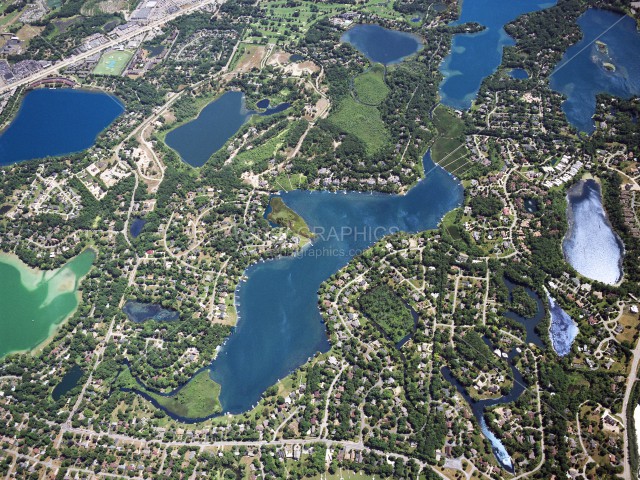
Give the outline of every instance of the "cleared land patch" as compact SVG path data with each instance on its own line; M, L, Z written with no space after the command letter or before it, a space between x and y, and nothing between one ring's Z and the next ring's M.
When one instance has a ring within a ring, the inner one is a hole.
M440 165L451 173L459 169L456 173L464 169L464 166L468 161L469 152L465 145L464 122L448 109L442 106L438 106L433 113L433 123L437 130L438 135L431 148L431 156L434 162Z
M372 154L379 150L390 141L390 136L383 122L379 111L375 106L363 105L348 95L339 105L338 109L329 117L329 121L345 132L352 134L364 143L368 154Z
M376 64L368 71L358 76L354 80L354 92L358 100L362 103L369 105L380 105L387 96L390 90L384 80L384 65Z
M103 55L95 68L93 73L97 75L121 75L133 55L130 51L125 50L123 51L111 51L107 52Z

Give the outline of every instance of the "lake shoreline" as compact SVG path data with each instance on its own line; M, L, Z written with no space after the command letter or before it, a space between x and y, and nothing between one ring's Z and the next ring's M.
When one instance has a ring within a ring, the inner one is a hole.
M618 286L622 284L624 280L624 272L623 265L626 252L625 246L622 240L613 228L606 210L602 201L602 185L600 181L596 176L589 178L584 178L569 188L566 194L567 208L566 206L567 229L561 243L563 256L566 262L570 264L579 275L587 279L603 283L614 286ZM613 282L606 281L596 278L592 278L580 272L572 262L571 255L572 255L570 243L574 241L579 232L574 210L577 210L579 202L584 202L589 200L588 195L589 182L593 182L597 186L597 190L599 206L602 212L605 226L609 229L617 246L619 255L617 262L618 273L618 278Z

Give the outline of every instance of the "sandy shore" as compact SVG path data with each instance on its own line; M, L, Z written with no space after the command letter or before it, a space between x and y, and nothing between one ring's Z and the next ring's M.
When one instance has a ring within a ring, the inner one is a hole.
M0 252L0 262L7 264L16 268L19 272L21 277L21 281L25 288L32 291L36 289L45 279L45 272L37 269L32 268L27 265L16 255L12 253L8 253Z

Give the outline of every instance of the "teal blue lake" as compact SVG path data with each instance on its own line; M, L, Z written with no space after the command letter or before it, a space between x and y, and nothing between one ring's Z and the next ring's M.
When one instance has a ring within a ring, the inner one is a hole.
M458 181L433 163L428 153L424 159L426 176L404 196L376 194L291 191L281 195L287 205L301 215L317 236L313 243L294 256L259 263L246 270L248 280L240 284L236 292L237 307L239 318L235 331L228 339L211 366L212 378L221 384L220 401L225 412L239 413L250 409L260 398L262 392L305 362L317 352L326 352L330 347L318 307L318 290L321 283L347 264L349 260L385 235L399 231L416 232L436 227L443 215L461 204L464 192Z
M592 133L595 129L592 118L596 110L596 94L605 93L624 98L640 95L640 34L633 19L607 10L589 9L577 20L583 35L582 40L569 48L550 77L550 88L568 97L562 106L568 121L581 132Z
M483 80L496 71L502 60L503 47L515 44L514 40L505 32L504 25L514 20L522 14L541 10L554 5L556 1L526 0L511 1L499 0L462 1L462 10L459 19L451 24L455 26L469 22L476 22L487 28L477 33L454 35L451 52L444 60L440 68L444 78L440 86L441 103L461 110L469 109L477 94Z
M420 38L414 35L408 33L386 29L378 25L370 24L365 25L357 25L350 29L341 36L341 42L349 43L355 48L367 57L371 61L387 65L400 62L405 58L419 51L422 47L422 42Z
M256 114L265 116L283 112L291 105L285 102L270 108L268 99L261 101L263 112L258 112L247 109L244 94L238 91L228 91L207 105L200 113L197 118L169 132L165 139L166 144L177 152L183 161L194 167L200 167L231 138L250 117Z
M124 110L124 106L116 97L103 93L69 89L39 89L30 92L25 96L17 116L0 136L0 167L27 160L74 153L87 149L93 145L98 135L114 121Z

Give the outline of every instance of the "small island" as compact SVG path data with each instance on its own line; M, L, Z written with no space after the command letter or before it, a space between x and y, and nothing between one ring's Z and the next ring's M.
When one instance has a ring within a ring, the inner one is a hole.
M596 40L595 44L599 52L603 54L608 54L608 45L602 41Z

